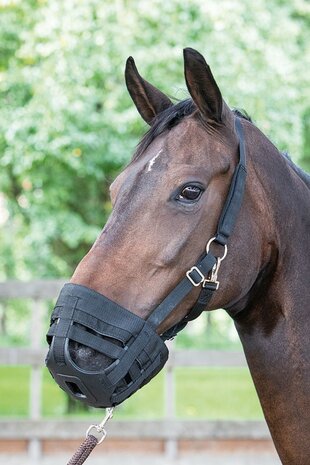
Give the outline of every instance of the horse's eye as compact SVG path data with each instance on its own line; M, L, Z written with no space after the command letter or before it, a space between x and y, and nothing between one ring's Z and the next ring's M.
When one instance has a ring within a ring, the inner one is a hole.
M203 189L198 186L194 185L189 185L184 187L180 193L177 198L177 200L181 201L185 201L189 202L198 201L203 191Z

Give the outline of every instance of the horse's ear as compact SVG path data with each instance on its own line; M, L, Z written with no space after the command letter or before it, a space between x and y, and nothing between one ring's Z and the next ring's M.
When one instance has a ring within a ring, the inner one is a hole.
M137 69L133 58L129 57L126 62L125 77L127 88L131 97L143 119L150 125L155 116L164 110L173 105L173 104L168 97L140 76Z
M221 93L211 72L210 68L201 54L192 48L185 48L183 52L184 54L184 69L186 82L188 90L200 112L206 121L211 122L216 122L220 123L222 120L223 102Z

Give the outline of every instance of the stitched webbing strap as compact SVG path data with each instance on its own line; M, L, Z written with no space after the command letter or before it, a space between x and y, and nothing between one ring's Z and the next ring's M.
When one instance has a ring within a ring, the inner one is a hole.
M197 318L205 309L212 297L214 292L217 286L211 283L201 290L199 297L195 304L189 313L178 323L165 332L162 336L163 339L166 340L174 338L187 324L188 322L193 320Z
M196 319L205 309L212 297L215 290L217 289L216 284L212 283L208 283L206 287L202 288L198 299L194 306L184 320L187 322Z
M227 197L219 221L215 241L222 245L226 244L235 224L241 205L243 198L246 174L246 165L245 144L243 130L241 122L239 118L235 118L235 128L237 132L239 140L239 162L235 170Z

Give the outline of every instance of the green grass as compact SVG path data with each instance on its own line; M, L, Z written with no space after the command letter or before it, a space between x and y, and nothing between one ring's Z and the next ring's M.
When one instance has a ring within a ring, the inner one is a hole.
M0 367L0 416L26 416L28 413L28 406L30 374L30 369L27 367Z
M207 369L191 368L185 369L176 369L176 382L178 387L177 391L176 408L177 416L186 417L216 419L258 419L263 418L262 412L252 380L247 368L211 368Z
M223 419L257 419L262 418L262 412L247 368L179 368L174 371L177 389L176 400L176 411L178 417L191 418ZM15 416L24 417L28 415L28 405L30 373L30 367L0 367L0 416ZM133 418L161 418L164 413L164 372L162 372L147 385L136 393L119 407L116 414L118 419ZM44 416L57 417L64 415L66 411L66 396L53 380L46 369L43 369L43 404L42 408ZM81 416L97 416L98 409L91 412L77 413Z

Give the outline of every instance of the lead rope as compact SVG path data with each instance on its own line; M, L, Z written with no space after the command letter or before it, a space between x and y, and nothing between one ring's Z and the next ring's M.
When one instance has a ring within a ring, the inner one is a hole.
M103 420L100 424L96 425L92 424L86 431L86 438L79 447L67 464L68 465L82 465L86 460L97 445L101 444L106 437L107 433L104 427L108 420L113 417L113 412L114 408L106 408L106 414ZM93 434L91 432L94 430Z

